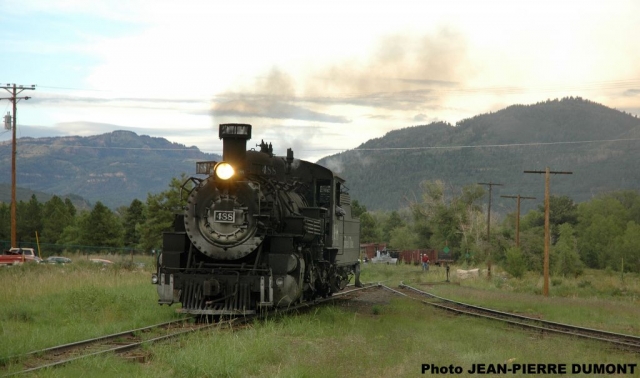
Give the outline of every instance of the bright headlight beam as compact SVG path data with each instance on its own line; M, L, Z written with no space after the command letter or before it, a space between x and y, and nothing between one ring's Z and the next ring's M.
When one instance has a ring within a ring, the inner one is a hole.
M232 166L228 163L222 162L216 166L215 171L217 177L222 180L227 180L233 176L235 172Z

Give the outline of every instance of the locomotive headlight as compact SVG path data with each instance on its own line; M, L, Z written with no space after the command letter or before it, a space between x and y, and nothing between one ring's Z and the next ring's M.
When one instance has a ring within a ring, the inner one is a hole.
M234 174L235 172L232 166L228 163L224 162L219 162L221 163L217 164L215 168L214 167L216 177L217 177L222 180L227 180L231 178Z
M151 280L152 284L157 284L158 282L158 278L157 274L152 274Z

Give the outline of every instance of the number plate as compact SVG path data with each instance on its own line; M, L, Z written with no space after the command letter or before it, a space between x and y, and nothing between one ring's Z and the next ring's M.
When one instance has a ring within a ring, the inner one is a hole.
M214 222L223 223L235 223L235 212L233 211L225 211L215 210L214 213Z

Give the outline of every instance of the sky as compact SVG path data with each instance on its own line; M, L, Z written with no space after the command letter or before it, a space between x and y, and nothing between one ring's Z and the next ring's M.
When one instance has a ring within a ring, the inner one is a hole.
M160 137L208 152L222 153L216 129L220 123L248 123L254 126L249 148L263 140L273 143L275 154L284 155L291 146L296 157L311 161L355 147L392 130L439 121L454 123L515 104L528 104L568 96L578 96L640 116L640 0L486 1L479 0L303 1L125 0L0 0L0 84L37 85L19 95L32 98L18 102L17 137L96 135L116 130L130 130L139 134ZM12 110L10 101L1 100L1 115ZM9 140L12 134L0 128L0 140Z

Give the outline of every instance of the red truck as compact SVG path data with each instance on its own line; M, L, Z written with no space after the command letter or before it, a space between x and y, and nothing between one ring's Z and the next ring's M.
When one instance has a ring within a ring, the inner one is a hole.
M33 248L13 248L4 251L4 252L0 257L0 266L4 266L21 264L25 262L33 262L38 263L42 260L38 257L37 257Z

